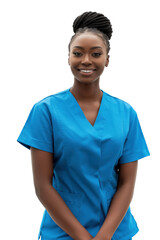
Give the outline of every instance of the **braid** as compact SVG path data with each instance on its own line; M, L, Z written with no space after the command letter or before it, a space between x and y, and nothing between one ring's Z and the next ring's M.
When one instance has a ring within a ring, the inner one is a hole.
M75 34L72 37L68 46L69 52L70 50L70 46L75 37L85 32L92 32L96 33L99 36L99 38L100 36L107 46L107 53L108 53L110 49L110 45L109 40L111 39L112 33L112 26L109 19L102 14L100 13L94 12L88 11L90 12L85 12L77 17L74 21L73 24L73 30Z
M110 39L112 35L112 27L110 22L109 19L102 14L95 12L84 12L84 13L76 18L73 23L73 30L75 34L79 28L83 28L85 27L92 28L96 28L100 31L107 35L108 37L108 39Z

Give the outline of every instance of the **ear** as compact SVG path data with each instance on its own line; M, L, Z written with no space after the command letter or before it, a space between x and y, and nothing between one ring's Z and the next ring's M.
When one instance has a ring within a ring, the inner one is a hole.
M111 56L107 55L106 63L105 66L107 67L109 63L109 57Z
M70 58L68 58L68 63L70 66Z

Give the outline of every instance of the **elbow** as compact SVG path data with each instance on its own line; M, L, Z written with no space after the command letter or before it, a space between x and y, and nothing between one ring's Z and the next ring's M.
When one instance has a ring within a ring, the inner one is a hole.
M123 192L124 194L125 195L129 197L129 198L131 202L134 194L134 184L127 182L122 182L124 183L120 182L119 183L117 190L119 190Z
M41 194L42 196L42 191L41 187L37 186L35 186L35 193L38 199L40 199Z
M50 184L44 184L42 185L35 185L35 193L38 199L42 202L45 200L45 196L47 196L47 192L51 186Z

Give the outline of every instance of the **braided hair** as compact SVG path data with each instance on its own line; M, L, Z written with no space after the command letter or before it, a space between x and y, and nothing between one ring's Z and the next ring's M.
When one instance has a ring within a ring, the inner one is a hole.
M102 14L100 13L94 12L88 11L90 12L85 12L77 17L74 21L73 24L73 30L75 34L72 36L69 44L68 47L69 53L70 51L70 46L74 39L82 33L87 32L92 32L96 34L100 37L102 38L107 47L107 55L110 49L110 44L109 40L111 39L112 33L112 26L109 19Z

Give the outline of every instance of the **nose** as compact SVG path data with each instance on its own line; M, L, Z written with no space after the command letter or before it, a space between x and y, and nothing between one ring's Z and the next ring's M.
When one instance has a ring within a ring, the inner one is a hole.
M87 54L85 54L81 62L83 64L91 64L92 63L90 57L89 59L89 55Z

